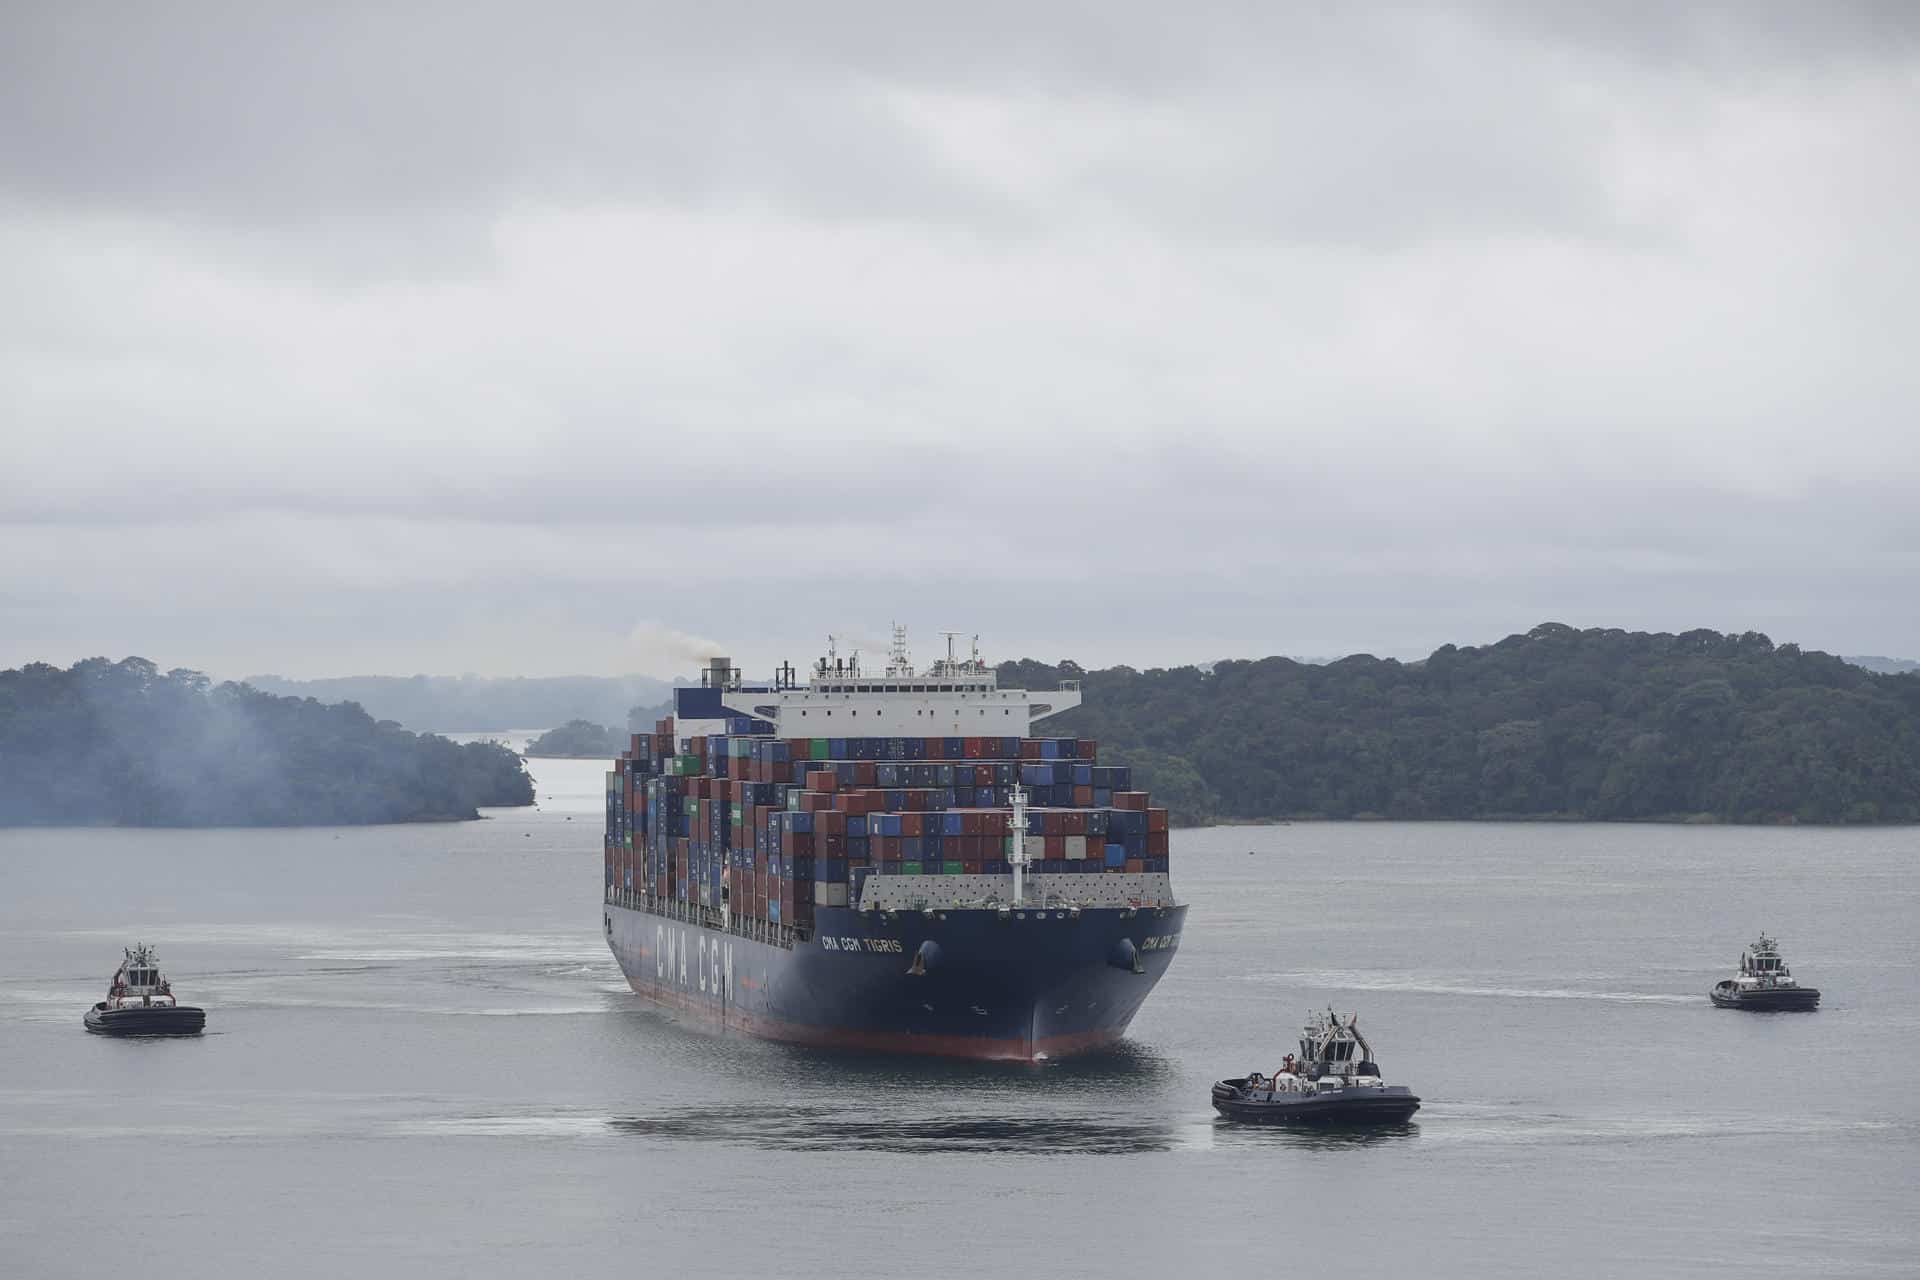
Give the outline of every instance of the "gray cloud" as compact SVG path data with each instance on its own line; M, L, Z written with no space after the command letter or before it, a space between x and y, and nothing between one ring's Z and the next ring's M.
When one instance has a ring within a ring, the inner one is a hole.
M662 659L654 636L686 632L767 663L861 620L984 630L993 652L1143 663L1282 651L1415 653L1556 618L1585 625L1758 628L1827 648L1920 655L1917 530L1915 169L1920 25L1909 6L983 6L909 13L892 6L266 8L206 4L149 11L28 4L0 16L0 404L0 662L132 651L218 671L609 670Z

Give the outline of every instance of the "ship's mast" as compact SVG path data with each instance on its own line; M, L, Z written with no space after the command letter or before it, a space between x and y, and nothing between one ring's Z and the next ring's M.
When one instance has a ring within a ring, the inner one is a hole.
M1025 875L1028 865L1026 849L1026 818L1027 794L1017 778L1009 798L1012 807L1011 824L1013 830L1009 861L1012 873L1012 894L1015 906L1023 906L1025 895Z
M892 626L892 641L886 673L889 678L912 678L915 673L911 661L908 646L906 628L896 622Z

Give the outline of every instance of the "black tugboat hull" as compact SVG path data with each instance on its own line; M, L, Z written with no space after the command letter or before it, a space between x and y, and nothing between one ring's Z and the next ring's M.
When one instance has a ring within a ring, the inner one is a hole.
M87 1031L97 1034L121 1036L178 1036L200 1034L204 1027L206 1018L204 1010L193 1006L137 1007L110 1010L97 1005L87 1011L84 1020Z
M1388 1086L1382 1089L1350 1089L1329 1093L1303 1094L1277 1094L1270 1100L1261 1092L1250 1094L1230 1082L1220 1082L1213 1087L1212 1104L1221 1115L1238 1122L1295 1125L1354 1126L1406 1124L1420 1107L1420 1099L1403 1086Z
M1757 1011L1811 1011L1818 1007L1820 997L1818 989L1803 987L1746 990L1730 989L1722 985L1709 990L1710 1000L1716 1007Z

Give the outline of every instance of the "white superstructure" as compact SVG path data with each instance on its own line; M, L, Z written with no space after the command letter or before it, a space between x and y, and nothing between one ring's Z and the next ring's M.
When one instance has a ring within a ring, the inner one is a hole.
M979 655L977 637L969 657L955 657L950 636L948 656L917 672L908 659L904 629L896 626L893 650L885 675L869 675L861 671L858 654L842 660L833 653L816 663L806 686L796 684L791 667L783 668L770 686L748 686L727 659L713 659L703 677L704 686L718 689L726 711L770 722L777 737L948 737L1029 736L1033 723L1081 705L1080 682L1065 679L1051 692L999 688L995 671ZM712 720L683 720L678 727L681 737L720 731Z

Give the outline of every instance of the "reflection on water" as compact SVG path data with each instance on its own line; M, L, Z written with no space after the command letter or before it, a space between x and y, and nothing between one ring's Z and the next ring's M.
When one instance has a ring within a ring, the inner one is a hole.
M744 1106L682 1109L651 1116L615 1117L606 1122L615 1132L652 1139L729 1143L766 1149L818 1151L869 1151L895 1153L1019 1153L1043 1155L1078 1154L1121 1154L1170 1150L1175 1141L1170 1123L1065 1117L969 1116L883 1118L830 1108Z
M1420 1134L1420 1125L1415 1122L1387 1125L1332 1125L1300 1126L1239 1123L1220 1117L1214 1121L1213 1137L1216 1147L1269 1147L1315 1151L1386 1147L1408 1143Z
M787 1045L768 1045L768 1051L781 1059L782 1077L796 1082L829 1084L839 1089L851 1084L879 1088L896 1087L915 1090L984 1088L1019 1091L1029 1087L1053 1097L1062 1089L1081 1087L1137 1092L1162 1085L1176 1075L1176 1068L1164 1055L1142 1045L1124 1041L1110 1048L1057 1061L989 1061L853 1051L831 1051Z

